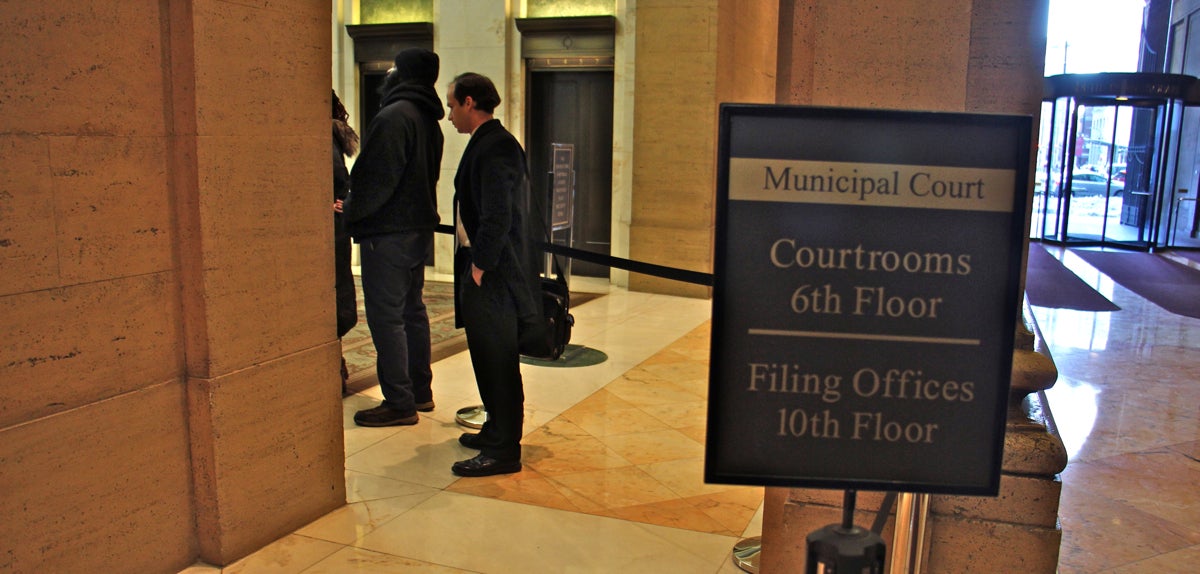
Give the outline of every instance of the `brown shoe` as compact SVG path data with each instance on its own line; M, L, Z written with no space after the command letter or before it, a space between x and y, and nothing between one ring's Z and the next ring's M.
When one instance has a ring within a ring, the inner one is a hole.
M432 412L435 407L435 402L431 400L427 402L422 402L416 403L415 407L417 411L422 412Z
M355 414L354 421L358 426L371 427L402 426L416 425L419 421L419 416L414 412L411 414L406 414L381 404L380 406L360 411Z

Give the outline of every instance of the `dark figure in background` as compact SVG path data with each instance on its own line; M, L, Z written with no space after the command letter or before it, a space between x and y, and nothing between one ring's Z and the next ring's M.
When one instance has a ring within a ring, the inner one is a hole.
M360 245L361 272L367 322L377 353L377 374L384 399L381 405L355 413L355 424L371 427L418 424L418 412L433 411L430 324L423 298L424 272L438 219L436 190L443 150L443 137L439 122L445 113L434 87L439 73L439 56L428 50L412 48L401 51L395 58L395 64L384 80L380 110L366 130L360 155L353 168L351 191L345 205L347 230Z
M332 92L333 171L333 200L335 255L335 282L337 333L339 340L357 324L357 301L351 262L351 237L345 230L343 207L350 188L350 174L345 163L345 157L354 155L358 152L359 136L348 123L349 116L337 94ZM348 370L344 357L341 363L342 394L347 394Z
M480 450L479 456L452 464L452 472L460 476L486 476L520 471L524 395L518 348L519 324L540 313L538 261L541 253L537 244L529 188L524 149L492 114L501 99L490 78L470 73L457 76L447 91L449 118L458 132L471 135L455 177L456 227L459 245L455 256L456 326L465 326L471 361L487 419L478 434L463 434L459 440L464 446Z

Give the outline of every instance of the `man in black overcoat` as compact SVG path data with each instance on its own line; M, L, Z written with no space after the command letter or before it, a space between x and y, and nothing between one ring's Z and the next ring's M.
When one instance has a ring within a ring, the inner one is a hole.
M451 471L460 476L486 476L520 471L524 395L518 349L519 325L541 315L538 264L540 253L533 218L541 215L530 209L530 196L524 149L493 115L501 99L491 79L471 72L456 77L447 90L448 117L459 133L472 135L455 176L456 228L458 239L455 262L456 324L465 328L472 365L487 418L479 434L462 434L460 444L481 451L478 456L454 463Z

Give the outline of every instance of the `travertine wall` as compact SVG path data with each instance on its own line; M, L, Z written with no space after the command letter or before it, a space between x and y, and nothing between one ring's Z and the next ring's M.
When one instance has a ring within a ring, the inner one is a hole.
M712 253L714 232L718 106L722 102L770 103L774 100L778 3L761 0L638 0L636 7L636 53L632 198L629 250L631 259L708 273L712 271ZM698 297L709 297L709 288L634 273L630 278L630 289Z
M0 320L5 339L0 358L0 572L173 572L197 560L225 564L344 503L343 455L333 310L328 111L330 45L328 1L80 0L73 2L5 2L0 14Z

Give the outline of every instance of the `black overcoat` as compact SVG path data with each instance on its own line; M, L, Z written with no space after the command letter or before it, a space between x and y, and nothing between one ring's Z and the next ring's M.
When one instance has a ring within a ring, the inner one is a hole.
M518 316L522 323L541 316L540 274L542 253L539 243L540 218L541 211L531 195L525 153L518 141L495 118L477 127L464 151L454 180L457 214L470 242L470 250L458 250L455 262L455 291L457 295L471 264L504 281L513 298ZM456 297L456 327L463 327Z

